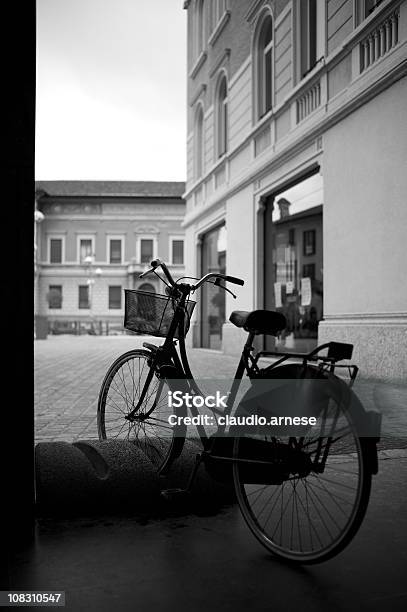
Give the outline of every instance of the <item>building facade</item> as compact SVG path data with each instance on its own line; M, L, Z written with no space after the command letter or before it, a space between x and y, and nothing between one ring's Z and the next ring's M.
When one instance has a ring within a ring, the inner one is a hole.
M277 343L298 348L304 338L294 337L303 326L316 336L313 343L334 340L354 343L354 358L366 375L401 378L407 374L407 285L405 280L407 209L406 203L407 183L407 0L189 0L183 4L188 13L188 114L186 208L185 226L187 272L197 276L213 267L246 279L236 301L228 294L205 295L195 322L193 338L194 345L220 347L229 354L239 351L244 334L227 321L233 308L250 310L255 308L284 309L282 299L295 298L298 309L290 340L282 336ZM293 220L283 217L277 202L287 200L286 212Z
M35 313L48 319L50 333L78 333L82 331L101 333L123 329L124 303L124 288L164 293L164 286L154 274L141 280L138 275L148 268L152 259L159 257L168 264L175 279L184 275L184 231L181 225L185 212L185 203L181 196L186 188L184 182L123 182L75 181L38 181L36 185L36 211L43 220L36 224L36 260Z

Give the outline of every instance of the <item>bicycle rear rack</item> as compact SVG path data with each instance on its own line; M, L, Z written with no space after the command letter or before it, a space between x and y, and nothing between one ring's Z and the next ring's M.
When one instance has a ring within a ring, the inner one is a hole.
M300 353L281 351L261 351L251 356L252 366L260 375L261 371L257 365L259 360L263 357L281 357L265 369L269 371L275 368L290 359L299 359L303 362L303 366L306 367L309 361L319 363L320 370L327 372L334 373L337 367L347 370L349 377L349 387L352 387L357 376L359 370L358 366L351 364L338 364L337 362L341 360L350 360L353 353L353 344L334 342L328 342L317 347L312 351L308 353ZM321 356L317 353L328 348L327 355Z

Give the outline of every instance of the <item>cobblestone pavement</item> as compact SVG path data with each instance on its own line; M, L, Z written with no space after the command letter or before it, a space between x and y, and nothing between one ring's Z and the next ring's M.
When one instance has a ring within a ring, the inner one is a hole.
M160 344L160 339L136 336L49 336L47 340L39 340L35 342L34 372L35 394L35 442L54 441L62 441L72 442L79 439L97 439L96 415L98 395L104 377L109 367L116 358L127 351L136 348L142 348L142 342L147 341ZM192 349L189 355L192 371L203 373L205 377L213 376L220 378L232 377L236 367L236 359L213 351Z
M140 348L145 340L161 343L159 339L123 335L117 336L50 336L45 340L37 340L34 347L35 385L35 442L54 441L62 441L72 442L79 439L97 439L96 414L98 394L105 374L114 359L123 353L134 348ZM355 391L366 407L378 410L383 414L383 438L381 444L381 448L407 448L407 389L406 385L385 383L360 379L355 385ZM200 349L190 349L189 356L192 370L197 377L220 379L233 377L237 362L236 357L226 356L216 351Z

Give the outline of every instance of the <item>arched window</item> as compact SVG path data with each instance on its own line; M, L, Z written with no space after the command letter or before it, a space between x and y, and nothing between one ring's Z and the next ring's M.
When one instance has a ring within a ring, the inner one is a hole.
M273 21L271 15L267 14L260 27L257 42L257 74L258 120L272 109L273 95Z
M146 292L155 293L155 289L153 285L149 283L142 283L138 288L138 290Z
M195 147L194 156L195 162L194 171L195 179L198 180L202 176L203 172L203 156L204 158L203 149L203 110L200 104L196 113L195 122Z
M224 74L219 81L217 92L216 111L217 129L217 157L220 157L226 153L227 149L228 131L227 127L228 121L228 103L227 82L226 77Z

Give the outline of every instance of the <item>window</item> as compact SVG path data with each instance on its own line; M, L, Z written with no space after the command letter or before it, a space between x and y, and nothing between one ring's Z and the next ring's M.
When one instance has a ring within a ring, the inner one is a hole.
M317 0L302 0L299 2L300 14L300 77L302 78L315 66L317 59Z
M109 309L120 309L121 307L121 303L122 287L120 286L109 286Z
M228 115L227 110L227 105L228 101L227 96L227 83L226 78L224 75L219 82L217 100L217 156L220 157L226 153L227 149L227 141L228 137L227 130Z
M80 263L84 263L85 258L93 255L93 242L92 238L80 238L79 241L79 257Z
M315 264L311 263L313 264L304 264L303 267L303 277L313 279L311 280L315 279Z
M211 5L211 22L212 30L215 28L223 16L226 10L226 0L212 0Z
M295 229L289 229L288 243L290 246L294 246L295 244Z
M89 286L87 285L81 285L78 289L78 305L79 309L89 309L90 307L89 292Z
M180 239L173 239L172 242L172 247L171 258L172 264L177 265L183 265L184 263L184 240Z
M121 264L122 262L122 240L120 239L110 239L109 244L109 250L110 254L109 261L112 264Z
M51 309L62 309L62 285L50 285L48 295L48 307Z
M308 230L303 232L303 254L306 256L315 254L316 246L316 235L315 230Z
M50 263L54 264L58 264L62 263L62 238L51 238L49 244L49 259Z
M195 127L195 180L199 179L203 173L203 111L202 106L199 106L196 114Z
M257 78L258 110L258 118L262 117L272 108L273 86L273 22L271 16L267 15L261 26L258 39L257 58Z
M356 23L359 24L371 14L377 7L377 6L381 4L382 0L356 0Z
M195 34L196 48L196 57L203 51L204 45L204 4L203 0L196 0L195 13L195 24L196 30Z
M140 239L140 262L149 264L154 258L154 243L153 239Z

